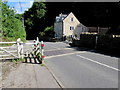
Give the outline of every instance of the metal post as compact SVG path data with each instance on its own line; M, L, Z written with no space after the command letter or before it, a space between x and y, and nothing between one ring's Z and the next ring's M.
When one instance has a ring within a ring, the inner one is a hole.
M100 33L100 29L98 25L98 36Z
M96 36L95 45L95 50L97 47L98 39L98 35Z
M44 47L43 49L44 45L43 41L41 41L41 55L42 61L44 57L44 52L43 54L44 51Z

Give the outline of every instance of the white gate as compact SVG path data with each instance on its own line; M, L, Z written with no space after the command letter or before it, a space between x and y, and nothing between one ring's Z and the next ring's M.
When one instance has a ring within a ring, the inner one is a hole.
M36 57L38 57L38 55L41 59L41 61L44 57L43 51L44 51L43 47L44 47L43 41L39 42L39 38L37 36L37 40L33 40L35 41L32 43L23 43L20 38L16 40L18 41L14 42L0 42L0 44L14 44L14 45L7 47L0 47L0 60L7 59L15 59L24 58L25 57L24 54L25 54L24 51L23 46L27 44L31 44L30 45L32 44L33 46L32 50L30 53L28 48L27 54L31 53Z
M20 37L19 40L18 38L16 42L0 42L0 44L14 44L12 46L2 47L0 47L0 60L5 59L14 59L23 58L23 45L21 43ZM16 44L18 45L15 45Z

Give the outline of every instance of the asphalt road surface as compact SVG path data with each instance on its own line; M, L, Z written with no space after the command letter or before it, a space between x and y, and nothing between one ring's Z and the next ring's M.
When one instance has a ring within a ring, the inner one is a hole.
M120 71L118 68L118 60L119 58L94 52L94 50L88 50L84 48L73 48L71 47L67 44L63 42L56 42L58 43L50 42L45 42L45 46L44 50L46 64L48 65L49 69L50 69L65 88L118 88L118 72Z

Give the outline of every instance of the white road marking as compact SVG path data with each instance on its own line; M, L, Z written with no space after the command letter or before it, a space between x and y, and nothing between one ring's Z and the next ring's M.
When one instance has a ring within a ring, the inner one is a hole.
M57 49L61 49L59 48L54 46L50 46Z
M51 51L62 50L68 49L75 50L72 48L60 48L56 49L46 50L44 51Z
M81 57L82 58L95 63L106 67L110 68L114 70L120 71L120 70L114 67L110 66L106 64L101 63L97 61L84 57L80 55L75 55Z
M50 47L52 47L56 49L60 49L60 48L50 45ZM45 44L46 46L48 45L46 44Z
M69 55L80 53L85 53L85 51L81 51L83 52L76 52L64 54L59 55L49 56L45 57L45 59L47 59L57 57Z

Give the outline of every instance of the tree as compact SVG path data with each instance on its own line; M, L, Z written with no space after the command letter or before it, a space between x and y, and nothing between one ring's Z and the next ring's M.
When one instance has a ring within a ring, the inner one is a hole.
M37 35L38 37L39 32L42 32L40 28L42 26L41 23L45 22L41 19L45 16L46 11L46 7L44 3L42 2L34 2L32 7L30 8L29 9L29 10L24 13L25 25L26 30L27 34L27 39L32 39L36 38Z
M54 27L52 26L48 27L46 27L44 31L46 36L50 37L54 37L55 32L54 31Z
M55 33L54 31L54 27L52 26L48 27L47 26L43 32L39 32L39 37L41 38L45 37L43 38L53 38Z
M15 17L15 13L14 8L10 8L7 4L7 2L3 3L5 2L1 2L2 6L0 6L2 13L1 18L2 24L1 22L2 27L1 28L2 36L4 37L8 37L9 38L10 37L15 39L19 38L24 39L26 38L26 34L25 30L21 21Z
M41 38L45 36L45 32L39 32L39 37Z

